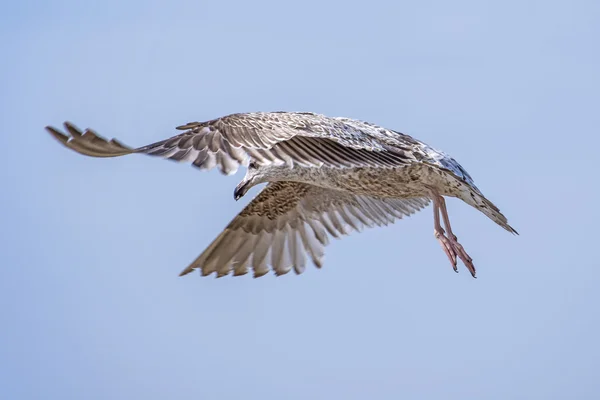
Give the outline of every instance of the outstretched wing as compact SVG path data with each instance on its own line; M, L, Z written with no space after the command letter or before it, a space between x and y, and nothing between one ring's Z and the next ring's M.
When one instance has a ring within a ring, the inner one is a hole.
M135 149L130 148L113 139L108 141L89 129L83 132L67 121L64 133L53 127L45 128L64 145L82 154L95 157L112 157L135 153L141 153L181 161L187 161L202 169L211 169L216 166L225 174L232 174L242 165L246 165L251 161L261 165L280 163L319 167L325 165L336 167L396 167L416 161L414 151L400 146L392 146L374 132L382 129L360 122L308 113L256 113L234 114L206 122L194 122L178 127L183 133L168 139Z
M263 276L271 269L278 275L286 274L292 269L298 274L304 272L307 254L317 267L321 267L324 254L324 247L328 244L329 236L338 237L366 227L386 225L397 219L410 215L426 206L430 200L426 198L398 199L383 199L350 194L297 182L275 182L267 185L229 224L225 229L192 264L180 274L185 275L198 268L204 276L215 272L218 278L232 273L236 275L244 275L251 267L255 277Z

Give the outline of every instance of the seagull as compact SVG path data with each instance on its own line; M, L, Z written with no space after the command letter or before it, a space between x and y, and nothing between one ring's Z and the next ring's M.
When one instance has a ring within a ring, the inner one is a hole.
M131 148L114 139L107 140L89 128L83 132L70 122L64 122L64 133L49 125L45 129L67 148L91 157L115 157L138 153L189 163L202 170L210 170L216 167L225 175L235 174L240 165L247 168L246 175L234 190L234 200L239 200L255 185L267 183L263 190L233 219L200 256L181 272L180 277L198 269L203 277L214 273L216 277L245 275L252 269L254 277L260 277L272 270L277 277L293 270L299 275L305 270L307 255L318 269L323 266L324 248L332 237L336 238L367 227L384 226L420 210L433 202L434 235L457 273L457 259L462 261L472 276L476 278L476 269L471 258L460 243L452 230L444 196L455 197L474 207L510 233L517 234L497 207L483 195L465 169L451 157L408 135L366 122L343 117L333 117L307 112L280 112L233 113L207 122L191 122L176 128L184 133L143 147Z

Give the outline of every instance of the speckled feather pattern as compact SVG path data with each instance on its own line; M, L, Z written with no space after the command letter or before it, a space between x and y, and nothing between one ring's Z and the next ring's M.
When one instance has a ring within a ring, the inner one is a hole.
M205 122L192 122L176 128L185 131L171 138L135 149L130 148L115 140L106 140L90 129L82 132L70 123L65 123L66 134L52 127L46 129L65 146L79 153L95 157L114 157L134 153L146 154L189 163L198 168L207 170L217 167L224 174L236 173L240 165L249 167L242 183L249 187L265 182L269 183L182 274L199 268L203 275L242 275L252 269L255 276L262 276L272 269L278 276L293 270L297 273L304 271L305 255L309 256L315 265L320 266L329 237L337 237L365 227L385 225L419 210L429 204L432 188L441 195L456 197L475 207L508 231L516 233L498 209L480 192L467 172L453 158L410 136L369 123L352 119L301 112L257 112L233 114Z

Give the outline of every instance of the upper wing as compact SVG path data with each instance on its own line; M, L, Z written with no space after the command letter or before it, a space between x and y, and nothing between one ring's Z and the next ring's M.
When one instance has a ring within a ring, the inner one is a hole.
M217 277L225 276L233 271L233 275L244 275L252 268L256 278L264 275L272 268L277 276L285 274L293 268L298 275L304 271L307 253L317 267L321 267L324 248L328 243L328 234L334 237L367 227L385 225L424 208L430 201L426 198L400 199L382 199L336 191L296 182L275 182L267 185L229 224L225 229L192 264L182 271L181 276L200 268L202 275L208 275L216 271Z
M395 167L416 161L415 152L398 146L392 146L375 133L382 129L356 121L332 118L310 113L248 113L234 114L206 122L192 122L177 128L186 132L168 139L135 149L125 146L114 139L108 141L89 129L83 133L69 122L65 123L66 134L52 127L45 127L51 134L66 146L82 154L97 157L112 157L135 153L142 153L180 161L187 161L202 169L211 169L216 166L225 174L234 173L239 167L253 161L260 165L275 163L299 164L305 166L357 167L361 166L382 167Z

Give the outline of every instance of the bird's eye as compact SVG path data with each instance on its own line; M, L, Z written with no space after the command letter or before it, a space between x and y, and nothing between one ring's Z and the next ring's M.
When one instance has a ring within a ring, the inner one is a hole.
M258 168L258 164L254 161L251 161L248 166L249 169L256 169Z

